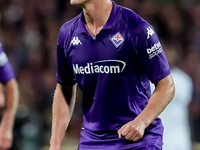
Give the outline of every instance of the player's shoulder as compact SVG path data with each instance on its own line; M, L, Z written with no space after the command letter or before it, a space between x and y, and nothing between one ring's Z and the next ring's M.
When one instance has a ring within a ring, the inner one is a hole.
M128 22L128 26L129 25L135 26L134 27L139 25L142 26L147 26L149 23L134 11L128 8L124 7L122 7L122 18L127 24Z
M66 37L66 36L71 34L76 28L78 24L78 22L81 18L81 14L78 15L72 19L66 22L62 25L60 29L59 33L58 37L59 35L59 38Z
M61 27L61 31L67 31L71 29L74 29L76 26L79 19L80 21L82 14L81 12L80 14L75 17L72 19L64 23Z
M122 19L125 23L127 27L128 29L129 27L129 31L133 31L135 33L137 32L139 34L146 34L147 28L154 30L151 24L147 21L134 11L128 8L124 7L122 7Z

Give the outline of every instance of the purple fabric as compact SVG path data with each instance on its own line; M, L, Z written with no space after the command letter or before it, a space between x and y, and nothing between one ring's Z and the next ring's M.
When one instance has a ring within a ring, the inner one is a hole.
M14 74L13 70L4 51L3 50L2 46L1 45L0 43L0 82L4 84L5 84L13 78L15 77Z
M156 83L170 74L170 69L165 55L159 40L152 26L131 10L118 6L113 1L113 8L109 19L98 35L94 38L88 32L85 27L85 22L83 12L71 20L67 22L61 27L58 38L57 55L57 62L58 66L57 77L57 82L66 85L74 85L77 81L83 93L82 106L84 119L79 148L81 150L89 150L96 149L100 150L107 149L105 150L127 149L132 148L146 144L160 148L162 147L162 139L163 127L159 118L155 119L152 123L146 130L145 134L142 140L135 142L128 141L123 138L119 139L116 131L123 125L132 120L144 109L147 104L150 97L150 90L149 81Z
M132 149L127 149L130 150L162 150L158 148L157 148L154 146L143 146L141 147L134 148Z

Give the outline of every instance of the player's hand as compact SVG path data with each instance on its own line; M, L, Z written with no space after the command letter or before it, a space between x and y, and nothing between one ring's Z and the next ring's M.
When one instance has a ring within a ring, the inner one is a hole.
M11 129L2 129L2 127L0 127L0 150L5 150L11 148L13 140L13 136L12 131Z
M145 129L146 127L144 123L134 120L132 121L131 121L121 127L118 131L119 138L123 137L122 136L126 138L124 139L130 140L135 142L142 138L144 134Z

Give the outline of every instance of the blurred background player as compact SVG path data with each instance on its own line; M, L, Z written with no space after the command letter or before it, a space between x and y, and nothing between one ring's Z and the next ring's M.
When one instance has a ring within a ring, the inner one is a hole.
M163 140L163 150L192 150L191 135L189 123L188 106L192 99L193 87L193 83L191 77L181 69L180 65L180 61L184 60L183 54L178 53L180 49L180 45L170 42L163 44L168 61L171 69L171 73L175 84L176 90L175 96L174 97L172 101L161 114L159 117L161 118L164 127ZM151 86L153 92L154 88L151 84Z
M18 87L14 74L13 70L3 49L0 42L0 104L2 116L0 124L0 150L4 150L8 149L12 146L13 138L13 129L15 117L16 112L18 104L18 98L19 94L18 91Z

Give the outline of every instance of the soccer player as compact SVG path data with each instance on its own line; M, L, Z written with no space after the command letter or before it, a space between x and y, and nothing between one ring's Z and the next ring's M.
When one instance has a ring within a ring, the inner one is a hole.
M4 150L8 149L12 146L13 136L13 128L15 116L18 104L18 95L19 95L17 82L12 68L4 51L0 42L0 84L1 82L0 100L1 106L0 106L3 111L2 118L0 124L0 150Z
M162 146L162 139L163 127L160 119L157 117L164 109L172 99L175 93L175 89L169 66L160 42L153 27L134 12L128 9L117 5L110 0L71 0L71 5L79 5L83 7L83 12L71 20L65 23L61 28L58 36L57 55L57 63L58 67L57 76L57 85L54 96L53 109L52 132L50 143L50 150L61 150L61 144L71 117L74 105L77 85L78 84L83 93L82 98L83 124L78 150L136 150L161 150ZM149 80L155 84L156 88L154 94L151 96Z

